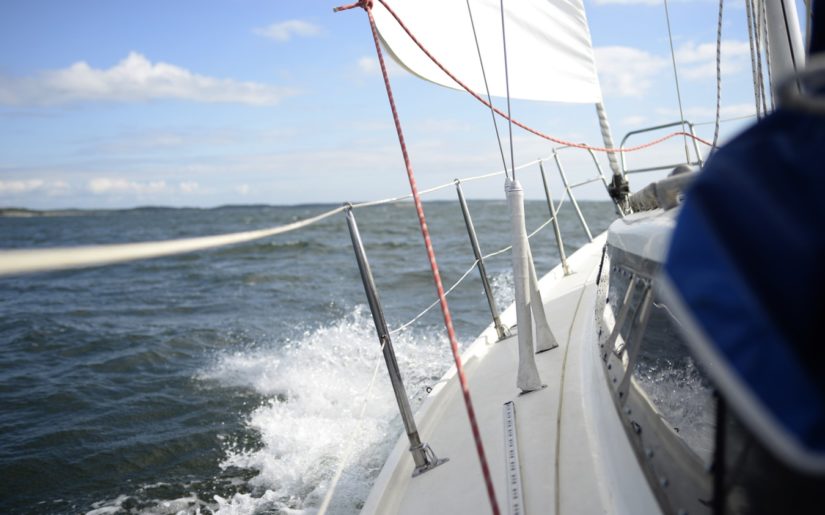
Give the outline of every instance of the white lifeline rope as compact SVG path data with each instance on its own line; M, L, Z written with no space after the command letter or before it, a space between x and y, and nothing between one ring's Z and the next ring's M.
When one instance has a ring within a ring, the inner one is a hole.
M299 229L341 212L346 208L342 206L313 217L282 226L258 230L173 240L117 244L106 244L85 246L44 248L19 250L0 250L0 277L22 274L92 267L181 254L252 241ZM359 208L380 205L409 199L413 196L408 194L402 196L354 204L350 207ZM462 179L463 183L506 174L505 170ZM453 181L421 191L422 195L455 186ZM536 164L540 160L535 160L519 166L515 169L525 168Z
M420 313L408 322L404 324L396 329L390 331L389 335L394 335L404 330L417 321L432 309L440 303L440 299L436 299L436 301L431 304ZM479 260L475 260L471 266L467 270L445 293L445 297L451 293L475 268Z
M8 275L91 267L173 255L208 249L256 240L302 228L341 212L346 208L342 206L316 216L281 226L258 230L164 241L154 241L134 243L18 250L0 251L0 277Z
M408 322L397 328L390 331L389 335L394 335L401 332L423 317L427 313L440 303L438 299ZM459 284L463 282L466 278L478 264L478 260L475 260L465 273L445 292L445 296L450 294ZM481 257L483 261L488 259L507 252L512 249L512 245L486 255ZM552 217L542 224L527 236L528 240L534 236L553 221ZM560 208L564 202L564 197L559 204L558 208ZM502 174L505 172L497 172L496 175ZM466 180L461 181L466 183Z

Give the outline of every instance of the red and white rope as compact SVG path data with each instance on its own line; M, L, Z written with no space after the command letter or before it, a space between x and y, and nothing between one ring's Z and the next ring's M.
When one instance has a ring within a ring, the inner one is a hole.
M442 312L467 412L492 511L496 515L500 512L487 459L460 354L459 348L438 267L410 158L408 153L389 78L374 18L372 14L373 0L363 0L357 4L348 7L358 6L364 8L368 16L375 47L381 70L409 182L414 201Z

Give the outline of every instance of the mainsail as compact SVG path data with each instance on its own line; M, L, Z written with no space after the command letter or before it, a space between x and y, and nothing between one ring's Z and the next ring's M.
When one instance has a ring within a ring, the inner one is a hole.
M594 59L591 40L582 0L519 0L504 3L505 26L510 92L511 98L578 103L596 103L602 100ZM449 70L472 89L483 94L485 86L466 0L396 0L388 4L420 42ZM500 0L469 0L491 95L506 96ZM397 62L414 74L432 82L457 89L457 84L435 65L415 44L381 3L375 2L373 13L381 38Z

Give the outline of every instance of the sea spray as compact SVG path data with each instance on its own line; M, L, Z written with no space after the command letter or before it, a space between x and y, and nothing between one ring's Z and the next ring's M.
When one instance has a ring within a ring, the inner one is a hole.
M260 445L253 448L228 448L222 467L255 470L255 475L249 482L253 492L218 499L218 513L234 513L268 509L312 510L321 502L335 469L349 448L350 453L335 494L332 513L356 513L362 505L388 453L402 429L372 322L366 309L361 306L345 319L304 334L302 338L279 348L254 350L223 355L206 375L225 386L248 388L267 397L267 401L252 412L245 423L260 436ZM422 332L400 333L393 340L406 388L414 408L426 395L426 387L438 380L451 364L449 349L437 329ZM377 379L369 400L364 397L375 368L379 367ZM357 418L365 401L364 417Z

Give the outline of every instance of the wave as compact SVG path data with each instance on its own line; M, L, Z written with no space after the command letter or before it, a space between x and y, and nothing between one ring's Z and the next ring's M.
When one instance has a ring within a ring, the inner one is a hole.
M342 478L336 490L331 513L357 513L365 501L372 483L402 428L373 327L367 310L360 306L349 316L330 325L309 332L279 348L253 350L222 355L202 376L227 387L248 389L269 399L248 416L245 426L259 435L259 444L252 448L228 444L226 458L220 466L225 470L238 469L254 471L255 475L248 483L251 493L237 493L228 498L215 496L217 513L249 513L267 510L297 512L313 511L323 499L334 471L351 447ZM406 387L414 407L424 398L426 387L437 381L451 363L448 344L434 331L428 334L401 334L393 341ZM366 390L376 368L378 373L371 397L367 400L363 418L359 418Z

